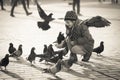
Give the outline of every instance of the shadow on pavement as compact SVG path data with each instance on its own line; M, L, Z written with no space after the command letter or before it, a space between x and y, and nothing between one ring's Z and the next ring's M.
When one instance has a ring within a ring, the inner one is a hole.
M110 66L112 65L109 65L105 64L107 65L95 62L87 62L89 63L85 62L80 62L76 63L76 64L84 67L90 69L90 70L98 73L105 76L115 80L119 80L117 77L117 76L111 75L109 74L112 73L112 72L109 72L113 69L110 69L113 68L113 66L114 65ZM118 71L114 72L114 71L113 72L115 75L117 75L118 72L119 72L120 69L118 69L116 66L116 69L114 66L114 68L113 71L115 68L116 71L117 69ZM87 74L83 74L89 76L88 71L83 70L85 71L83 72ZM101 60L101 59L100 58L100 60ZM106 71L108 72L105 72ZM73 72L72 71L72 73L73 73ZM81 77L82 77L82 76L81 75Z
M2 72L14 78L17 78L19 80L25 80L23 78L16 74L9 71L1 70Z
M78 72L74 71L76 70L71 69L68 71L64 71L75 76L80 77L87 78L89 75L87 70L84 70L84 74L82 74Z
M14 61L16 60L12 61L14 60L10 61L11 62L19 64L28 65L26 66L32 67L36 69L41 71L43 69L40 67L38 67L32 64L31 66L31 63L29 63L21 57L20 59L19 57L19 60Z
M53 76L57 79L47 78L49 80L65 80L63 79L58 76Z

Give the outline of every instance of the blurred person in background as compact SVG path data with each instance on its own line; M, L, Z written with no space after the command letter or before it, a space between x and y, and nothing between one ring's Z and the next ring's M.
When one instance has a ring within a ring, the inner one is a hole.
M1 10L6 10L4 7L3 0L0 0Z
M26 0L27 8L29 9L30 0Z
M118 4L119 3L118 0L111 0L111 3L114 4Z
M80 12L80 0L73 0L73 11L74 11L78 13L76 14L81 15ZM75 6L77 6L77 11L76 11Z
M13 3L11 11L10 16L15 17L14 12L14 8L15 8L17 3L19 0L14 0ZM26 13L27 16L32 14L32 12L28 12L28 9L27 11L25 0L20 0Z
M103 2L101 1L105 2L105 0L98 0L99 2Z

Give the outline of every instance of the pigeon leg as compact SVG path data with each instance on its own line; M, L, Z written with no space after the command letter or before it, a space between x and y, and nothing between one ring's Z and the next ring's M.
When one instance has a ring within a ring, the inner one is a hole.
M97 55L98 56L99 56L98 52Z
M49 71L46 67L46 69L43 69L43 73L49 73Z
M32 62L31 61L31 66L33 66Z
M1 71L2 69L2 67L0 66Z
M6 67L5 65L5 70L7 70Z
M102 56L100 53L99 56Z
M35 60L33 62L35 65Z
M40 59L39 62L42 62L43 60L44 59Z
M97 56L100 56L99 52L98 54L97 52Z
M66 71L69 72L72 70L70 68L66 68Z
M49 62L45 60L45 64L47 65L48 63Z
M17 60L20 60L19 57L16 57Z

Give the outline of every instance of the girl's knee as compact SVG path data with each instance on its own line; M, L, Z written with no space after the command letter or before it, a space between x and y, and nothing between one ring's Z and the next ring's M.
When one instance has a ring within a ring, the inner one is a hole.
M72 52L77 54L84 55L86 53L82 50L84 49L80 46L73 46L71 49Z

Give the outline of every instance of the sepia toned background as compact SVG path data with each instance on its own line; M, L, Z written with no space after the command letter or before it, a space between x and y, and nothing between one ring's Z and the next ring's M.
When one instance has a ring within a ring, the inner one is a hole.
M79 60L78 63L74 64L69 72L63 70L56 74L56 77L52 75L44 73L42 73L41 68L46 68L52 65L47 65L43 62L39 62L38 59L40 58L36 58L36 62L34 66L30 66L29 62L26 59L30 53L31 48L34 47L36 48L35 52L38 54L42 54L43 52L44 44L53 44L54 40L55 42L60 31L64 33L65 35L65 26L64 21L63 19L59 19L57 18L64 18L65 14L68 10L72 10L72 5L68 5L73 1L71 0L38 0L40 5L45 11L48 14L52 12L53 13L53 17L57 19L56 20L55 20L51 22L50 23L51 28L49 30L45 31L39 29L37 25L37 21L43 21L39 16L36 5L33 0L31 0L30 5L29 11L32 12L32 15L26 16L24 9L23 9L21 4L20 4L16 7L14 11L15 17L11 17L10 14L11 6L8 0L5 0L4 5L5 11L0 10L0 59L2 59L8 52L9 43L12 42L17 49L19 44L23 44L23 53L21 57L21 60L18 61L13 58L10 58L10 62L8 66L7 67L7 71L0 71L0 80L102 80L119 80L120 78L120 31L120 2L117 4L113 4L112 5L111 0L107 0L104 2L98 2L98 0L81 0L80 7L80 13L83 15L78 18L84 20L98 15L103 17L107 19L112 23L109 27L101 28L95 28L93 27L89 28L90 32L92 35L95 41L94 47L97 47L101 41L104 41L105 50L100 54L103 56L97 56L97 54L93 52L90 62L87 63L81 62L81 57L82 56L78 55ZM69 54L64 58L67 59L69 55ZM56 50L59 50L55 47L52 47Z

